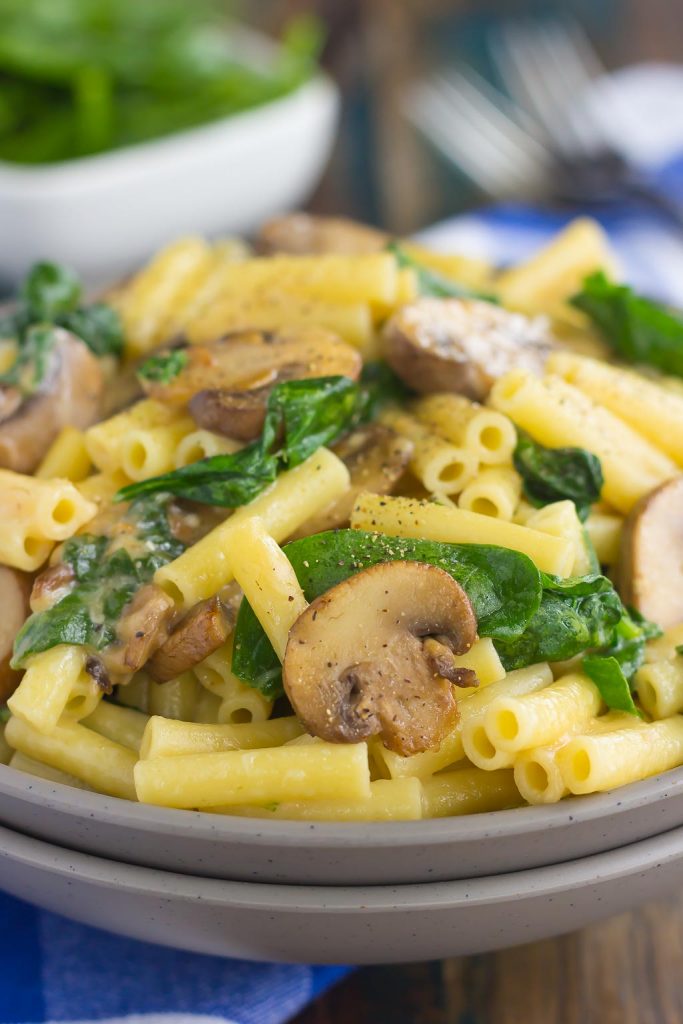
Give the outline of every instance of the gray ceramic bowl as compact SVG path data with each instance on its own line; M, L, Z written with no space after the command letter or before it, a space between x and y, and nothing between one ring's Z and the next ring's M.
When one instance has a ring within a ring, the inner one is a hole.
M193 877L117 863L53 846L0 828L0 885L9 892L65 916L132 937L192 951L257 960L332 963L399 962L471 954L531 941L569 931L668 892L683 880L683 828L610 852L556 866L479 879L406 886L340 887L291 886L233 882Z
M59 845L126 863L234 881L323 885L375 885L419 883L472 878L555 864L617 848L683 825L683 768L607 794L572 799L547 807L532 807L459 818L387 824L273 822L171 810L113 799L40 780L0 765L0 824Z

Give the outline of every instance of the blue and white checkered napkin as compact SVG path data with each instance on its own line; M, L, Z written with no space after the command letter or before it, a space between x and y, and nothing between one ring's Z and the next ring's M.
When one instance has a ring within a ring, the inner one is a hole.
M211 1024L278 1024L288 1020L347 972L347 968L257 964L181 952L114 936L66 920L0 894L0 1024L38 1024L64 1022L70 1024Z

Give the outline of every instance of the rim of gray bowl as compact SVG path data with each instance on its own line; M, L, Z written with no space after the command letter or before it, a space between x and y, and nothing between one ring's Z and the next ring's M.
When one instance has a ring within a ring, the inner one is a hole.
M39 806L44 805L71 816L85 817L147 832L170 832L214 841L221 838L238 842L300 846L305 835L307 845L324 848L331 845L368 848L400 842L404 847L447 841L473 841L552 830L634 811L646 804L683 794L683 766L607 793L568 798L556 804L528 806L499 811L445 818L390 822L330 822L286 821L213 814L205 812L158 807L77 789L28 775L0 764L0 795L11 796Z

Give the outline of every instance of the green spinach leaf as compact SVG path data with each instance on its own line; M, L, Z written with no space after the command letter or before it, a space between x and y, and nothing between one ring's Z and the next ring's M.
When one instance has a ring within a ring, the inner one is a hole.
M543 594L539 609L521 635L511 640L496 640L495 644L504 666L509 671L542 661L563 661L591 648L601 647L611 642L616 624L620 621L623 611L622 603L611 582L605 577L600 575L563 579L542 572Z
M515 551L488 545L457 545L421 540L399 538L353 530L340 530L318 534L295 541L285 546L284 550L309 601L365 568L384 562L402 560L427 562L442 568L462 585L471 601L478 621L479 635L504 639L517 637L532 620L541 600L541 576L528 557ZM249 603L245 599L240 608L235 632L233 670L237 676L271 697L282 693L280 663Z
M57 339L54 328L49 325L37 324L28 328L19 349L16 360L5 374L0 375L0 385L15 387L23 398L27 398L37 393L48 377L52 363L52 357Z
M570 300L573 305L587 314L614 350L627 362L651 365L666 373L683 377L683 313L638 295L630 287L612 282L603 272L597 272L584 279L582 290Z
M121 357L123 353L124 339L122 323L116 310L107 304L100 302L81 307L59 318L57 322L80 338L97 357L109 356Z
M591 505L599 499L604 480L600 460L593 454L582 448L549 448L542 445L525 433L519 431L514 456L515 467L522 478L525 497L533 504L539 507L557 501L568 499L574 501L580 520L585 521Z
M101 650L116 640L116 629L123 610L139 588L150 580L157 568L178 556L184 549L184 545L175 539L171 532L167 512L169 495L136 501L123 515L134 527L134 545L130 551L106 537L87 534L77 535L65 543L62 560L73 568L74 584L70 592L50 608L30 616L16 637L12 662L13 668L24 668L30 656L64 643L75 644Z
M336 376L283 382L277 385L269 396L266 418L261 438L232 454L212 456L167 474L129 485L118 492L115 500L126 500L143 494L170 493L200 502L226 507L236 507L250 502L283 471L299 465L323 445L329 444L355 426L376 409L386 390L358 385L346 377Z
M611 708L639 714L632 697L631 686L635 673L644 660L645 645L647 641L661 635L662 631L657 625L646 620L636 610L623 608L621 616L615 627L611 642L603 651L586 656L583 660L583 670L596 683L607 706Z
M399 242L393 241L388 244L387 249L395 256L399 267L412 269L415 273L420 296L442 298L475 298L497 304L497 298L490 293L480 292L458 283L446 276L423 265L406 251Z
M137 376L143 380L167 384L177 376L188 363L189 356L186 349L176 349L171 351L158 354L150 357L137 369Z
M82 288L80 278L66 266L50 262L38 262L31 267L21 287L20 298L24 303L29 319L34 322L56 322L60 317L77 309L81 296Z

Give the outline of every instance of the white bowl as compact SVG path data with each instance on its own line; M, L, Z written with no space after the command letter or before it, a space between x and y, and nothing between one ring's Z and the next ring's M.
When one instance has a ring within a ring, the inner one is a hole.
M33 261L45 259L64 262L80 273L89 285L104 284L132 270L163 244L183 234L249 233L268 216L301 203L319 180L334 138L339 103L337 90L330 79L321 74L291 94L254 109L159 139L98 155L51 165L26 167L0 162L0 224L2 228L0 282L15 285Z
M48 782L0 765L0 824L50 842L114 860L165 870L237 881L332 886L428 883L498 874L564 862L620 847L683 825L683 768L605 794L569 799L557 804L435 820L382 823L321 823L270 821L168 809L121 800Z
M682 828L619 850L550 867L479 879L395 887L306 887L227 882L136 867L65 850L0 828L0 886L11 894L73 919L141 940L196 952L255 960L318 963L370 963L412 961L480 953L561 934L662 895L683 880L683 832Z

